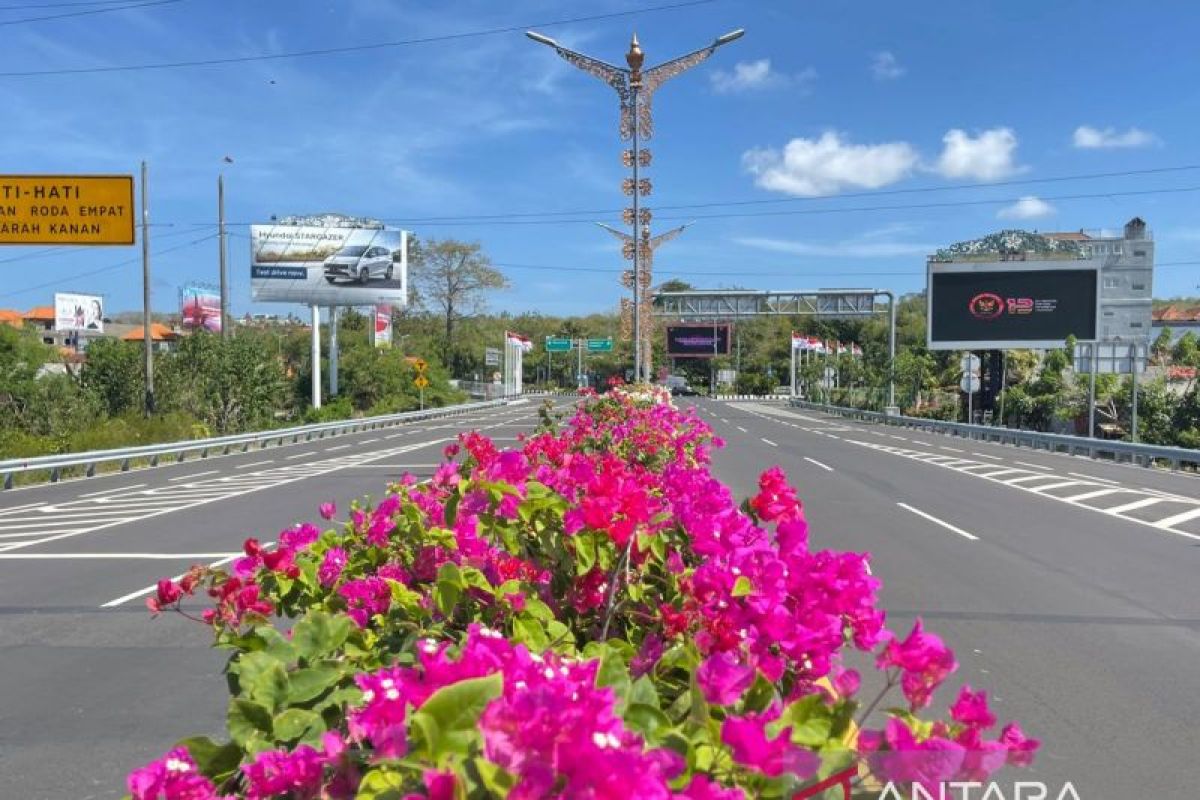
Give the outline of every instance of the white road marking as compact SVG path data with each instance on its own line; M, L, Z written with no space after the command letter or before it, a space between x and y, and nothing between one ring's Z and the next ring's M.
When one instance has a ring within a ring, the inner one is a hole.
M1022 461L1014 460L1013 464L1014 463L1027 467L1039 470L1046 471L1052 471L1053 468L1038 464L1031 463Z
M99 606L102 608L112 608L123 604L128 601L148 594L157 590L157 581L155 584L109 601ZM220 566L233 560L241 555L239 552L222 558L209 564L209 568ZM176 581L180 580L185 573L181 573L171 578L171 580ZM275 542L269 542L261 546L265 549L271 547Z
M778 447L778 445L774 442L770 440L765 438L761 438L761 441L773 447Z
M1171 528L1175 525L1184 522L1200 517L1200 505L1195 508L1163 519L1158 520L1153 523L1156 527L1167 529Z
M301 458L308 456L312 456L316 453L308 452L303 452L290 455L285 457L285 460L293 460Z
M387 440L391 440L399 437L404 435L404 432L402 432L383 437Z
M123 486L118 488L94 492L86 493L78 495L79 497L84 498L96 497L139 488L146 486L146 483L140 483L127 486Z
M1117 485L1120 483L1114 480L1073 472L1069 472L1067 474L1076 477L1107 484Z
M273 463L273 459L262 460L264 461L252 462L248 464L235 465L235 469L246 469Z
M936 517L902 502L897 502L898 506L907 510L971 541L978 541L978 537Z
M1086 481L1072 480L1064 480L1053 483L1034 487L1033 491L1038 492L1045 492L1053 489L1077 485L1088 485Z
M831 467L815 459L808 457L804 457L804 460L809 462L824 470L831 472L835 470Z
M1143 508L1163 502L1163 498L1155 497L1148 497L1119 506L1105 509L1102 509L1107 513L1116 515L1128 511Z
M1079 502L1085 500L1121 492L1128 491L1123 489L1115 488L1110 488L1106 489L1101 489L1063 498L1070 502Z
M341 445L325 448L325 452L329 452L338 451L352 447L350 444L345 444Z
M80 560L103 559L143 560L177 560L223 558L233 558L242 555L241 553L120 553L95 552L97 553L14 553L8 554L0 553L0 559L11 560Z
M1053 480L1059 477L1051 473L1039 473L1041 474L1027 475L1023 477L1007 479L1001 482L1007 484L1018 484L1033 481L1045 480L1048 479Z
M966 452L961 449L943 445L939 445L940 449L953 452L961 453Z
M1002 460L1001 457L996 456L972 451L971 454L975 456L995 460Z
M360 441L359 444L367 444L379 441L378 437L366 439Z
M168 482L174 482L190 480L204 476L213 474L217 474L220 470L210 470L183 476L168 479Z
M737 427L739 431L744 432L748 432L747 429L741 426L734 426Z
M26 504L0 510L0 515L17 512L34 508L45 505L44 501L34 503Z

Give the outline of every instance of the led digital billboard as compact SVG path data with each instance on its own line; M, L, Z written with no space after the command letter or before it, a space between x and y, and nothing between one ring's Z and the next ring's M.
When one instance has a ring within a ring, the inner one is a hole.
M407 300L407 232L383 228L324 227L305 225L253 225L251 229L251 288L253 300L339 306L386 304L404 306Z
M730 351L730 327L727 323L713 324L696 323L671 325L666 326L666 355L673 357L712 357L716 355L727 355Z
M221 331L220 293L218 288L200 284L190 283L180 288L180 296L181 328L192 330L203 329L215 333Z
M931 350L1026 348L1043 349L1062 347L1069 335L1081 340L1094 340L1097 335L1099 292L1099 264L1095 261L1015 262L1012 267L995 264L947 263L929 263L927 288L927 344Z

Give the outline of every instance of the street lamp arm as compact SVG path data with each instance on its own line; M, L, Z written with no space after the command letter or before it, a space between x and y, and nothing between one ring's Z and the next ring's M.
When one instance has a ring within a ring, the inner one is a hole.
M532 40L551 47L565 60L585 72L598 78L612 86L621 96L622 100L626 99L628 91L628 70L616 66L590 56L574 51L562 46L555 40L542 34L532 31L527 31L526 36Z
M650 68L643 73L642 88L644 95L648 97L660 86L668 80L703 62L713 54L720 44L716 42L705 47Z
M600 227L615 237L623 242L629 242L633 241L633 236L623 231L621 231L603 223L595 223Z
M672 240L678 236L688 227L694 223L690 222L685 224L654 237L650 241L650 246L652 250L663 244Z

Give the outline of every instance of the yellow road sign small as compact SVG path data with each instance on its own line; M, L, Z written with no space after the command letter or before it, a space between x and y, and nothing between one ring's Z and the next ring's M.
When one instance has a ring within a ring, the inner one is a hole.
M76 176L54 175L0 175L0 245L134 245L137 212L134 206L134 185L132 175L98 175Z
M419 373L423 373L427 370L428 364L424 359L418 357L412 362L415 370Z
M414 384L417 388L422 389L426 388L429 384L429 380L423 375L418 375L414 380Z

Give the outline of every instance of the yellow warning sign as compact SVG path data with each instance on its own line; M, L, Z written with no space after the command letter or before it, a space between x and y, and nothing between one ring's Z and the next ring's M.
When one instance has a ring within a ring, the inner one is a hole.
M0 175L0 245L134 245L135 216L133 176L111 175L69 176L55 175L33 176L23 175Z
M419 373L424 373L428 367L428 363L423 359L418 357L412 361L415 370Z
M429 380L423 375L417 375L414 380L414 384L417 388L422 389L426 388L429 384Z

